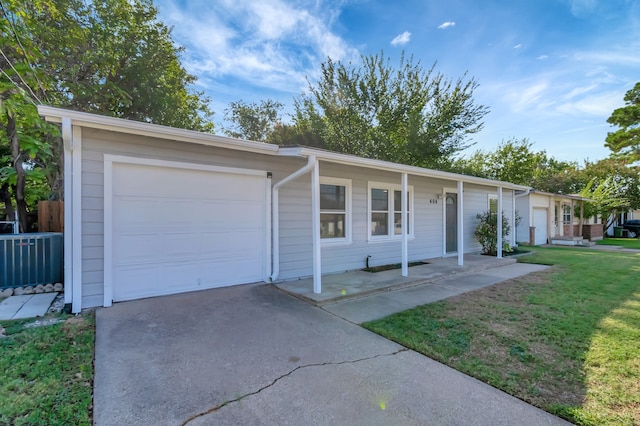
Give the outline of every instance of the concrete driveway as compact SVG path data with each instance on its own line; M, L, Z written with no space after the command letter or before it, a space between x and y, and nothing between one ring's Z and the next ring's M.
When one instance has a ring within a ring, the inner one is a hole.
M97 324L94 395L94 421L96 425L299 425L303 424L396 425L540 425L567 424L559 419L478 381L339 318L332 314L287 295L268 285L246 285L117 304L96 312Z

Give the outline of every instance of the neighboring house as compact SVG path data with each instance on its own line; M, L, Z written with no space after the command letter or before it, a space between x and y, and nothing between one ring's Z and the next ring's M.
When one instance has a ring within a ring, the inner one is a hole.
M605 231L608 236L614 236L614 227L620 227L628 220L634 220L640 219L640 210L630 210L619 214L614 217L610 217L609 219L611 222L611 226Z
M583 203L587 200L580 196L549 193L535 190L517 192L515 204L517 213L520 217L520 221L516 231L516 242L525 244L538 245L550 243L564 245L572 245L581 244L583 239L593 240L602 239L602 226L595 224L583 217Z
M501 208L512 224L515 213L514 193L528 188L519 185L302 147L285 147L40 106L39 113L52 123L61 123L65 154L65 300L75 313L87 307L109 306L114 302L245 283L296 279L312 276L316 294L322 291L322 275L363 268L369 255L371 266L402 262L402 275L408 275L407 262L446 256L457 256L458 265L463 263L463 254L481 250L473 234L477 223L476 214L492 207ZM505 242L515 244L514 232Z

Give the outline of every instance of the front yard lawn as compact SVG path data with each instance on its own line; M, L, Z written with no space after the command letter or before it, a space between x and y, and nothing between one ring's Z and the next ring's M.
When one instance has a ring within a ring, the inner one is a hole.
M640 238L606 238L597 242L598 245L613 245L631 249L640 249Z
M422 306L362 325L367 328L568 420L580 425L631 425L640 423L640 254L607 252L560 248L536 248L537 254L521 258L522 262L556 265L548 270L458 296L444 301Z
M94 334L94 323L92 318L84 316L49 315L42 318L16 321L1 321L0 326L4 327L4 336L0 338L0 370L2 374L0 381L0 424L7 425L91 425ZM61 321L55 324L32 327L35 321L57 321Z

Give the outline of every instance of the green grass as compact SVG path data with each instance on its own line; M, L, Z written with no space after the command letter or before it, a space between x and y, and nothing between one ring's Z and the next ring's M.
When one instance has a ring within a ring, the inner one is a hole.
M536 248L537 254L520 258L520 262L554 264L551 269L435 303L423 306L362 325L371 330L486 382L511 394L577 424L586 425L640 425L640 254L603 252L562 248Z
M7 335L0 339L0 369L3 373L0 380L0 424L23 425L91 425L94 334L93 319L85 316L54 316L64 321L57 324L32 328L24 327L35 320L9 321L1 321Z
M598 245L613 245L631 249L640 249L640 238L606 238L597 242Z

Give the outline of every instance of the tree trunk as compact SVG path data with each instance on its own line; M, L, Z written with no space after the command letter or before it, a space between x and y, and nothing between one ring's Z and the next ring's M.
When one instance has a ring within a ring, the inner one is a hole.
M13 165L16 171L17 177L15 194L17 211L19 215L20 228L24 233L27 229L27 209L24 195L26 183L26 173L23 166L22 153L20 149L15 116L7 111L7 133L10 143L13 160Z
M5 207L6 220L11 221L15 220L15 215L10 192L8 183L3 183L0 189L0 201L4 203Z

